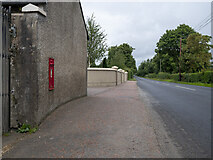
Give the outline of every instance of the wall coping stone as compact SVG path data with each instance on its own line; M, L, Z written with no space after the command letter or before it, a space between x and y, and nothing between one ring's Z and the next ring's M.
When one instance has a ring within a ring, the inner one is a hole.
M23 7L22 8L22 12L38 12L44 16L46 17L47 15L45 11L37 6L30 3L28 4Z
M118 70L118 67L116 66L112 66L112 68Z
M88 71L118 71L116 69L110 68L87 68Z

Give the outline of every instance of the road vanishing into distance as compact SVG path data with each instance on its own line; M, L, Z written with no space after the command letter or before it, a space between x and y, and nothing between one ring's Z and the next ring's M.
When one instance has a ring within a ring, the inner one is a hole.
M177 147L183 157L199 157L211 157L211 87L205 87L188 85L175 83L171 83L162 81L158 81L136 77L137 81L137 84L140 89L148 95L147 98L150 99L151 106L161 117L167 131L172 140L177 143Z

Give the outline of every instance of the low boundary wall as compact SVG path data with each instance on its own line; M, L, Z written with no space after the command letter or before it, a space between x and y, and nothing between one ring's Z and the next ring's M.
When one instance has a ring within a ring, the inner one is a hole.
M119 68L115 66L111 68L87 68L87 86L90 87L104 87L115 86L123 83L127 81L128 73L121 69L117 69Z

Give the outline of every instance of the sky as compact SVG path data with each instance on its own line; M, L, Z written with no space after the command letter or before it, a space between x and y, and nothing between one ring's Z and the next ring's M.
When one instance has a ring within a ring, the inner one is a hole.
M134 48L133 55L136 61L136 66L138 67L142 61L152 58L155 54L156 44L160 38L167 30L174 29L181 24L186 24L194 28L199 25L203 20L204 23L206 19L211 13L211 2L90 2L86 2L81 2L85 19L85 20L89 17L94 13L95 19L96 21L102 28L107 35L107 43L109 47L112 46L119 45L123 43L128 43ZM195 30L198 32L205 35L211 35L211 23L200 30Z

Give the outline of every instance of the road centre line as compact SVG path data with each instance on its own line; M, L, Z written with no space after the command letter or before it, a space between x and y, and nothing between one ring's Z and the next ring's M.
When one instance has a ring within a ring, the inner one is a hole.
M194 91L196 91L196 89L189 88L185 87L179 86L176 85L175 87L186 89Z

